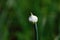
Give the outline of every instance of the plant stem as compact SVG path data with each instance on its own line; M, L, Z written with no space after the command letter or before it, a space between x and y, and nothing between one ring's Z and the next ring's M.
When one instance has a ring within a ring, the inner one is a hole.
M38 40L38 30L37 23L35 23L35 30L36 36L36 40Z

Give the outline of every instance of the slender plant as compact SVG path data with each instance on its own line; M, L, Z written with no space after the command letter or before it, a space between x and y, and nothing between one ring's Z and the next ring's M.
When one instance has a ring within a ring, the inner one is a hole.
M36 39L37 40L38 40L38 29L37 25L38 17L34 15L31 13L31 16L29 17L29 21L33 23L34 23L35 27Z

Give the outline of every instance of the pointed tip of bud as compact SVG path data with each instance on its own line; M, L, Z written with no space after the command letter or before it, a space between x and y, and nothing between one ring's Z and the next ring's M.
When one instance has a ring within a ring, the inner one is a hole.
M32 15L33 15L32 11L31 14Z

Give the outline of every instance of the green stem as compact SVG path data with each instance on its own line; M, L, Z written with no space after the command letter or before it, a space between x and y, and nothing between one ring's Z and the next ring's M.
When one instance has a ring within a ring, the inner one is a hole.
M35 23L35 28L36 36L36 40L38 40L38 30L37 23Z

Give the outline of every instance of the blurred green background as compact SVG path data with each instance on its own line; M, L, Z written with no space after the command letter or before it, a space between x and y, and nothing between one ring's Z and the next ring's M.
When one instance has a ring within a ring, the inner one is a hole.
M37 24L38 26L39 36L39 40L60 40L59 38L60 36L60 0L0 0L0 40L36 40L34 28L34 24L29 22L28 20L28 16L29 18L31 11L34 15L38 16L39 20Z

